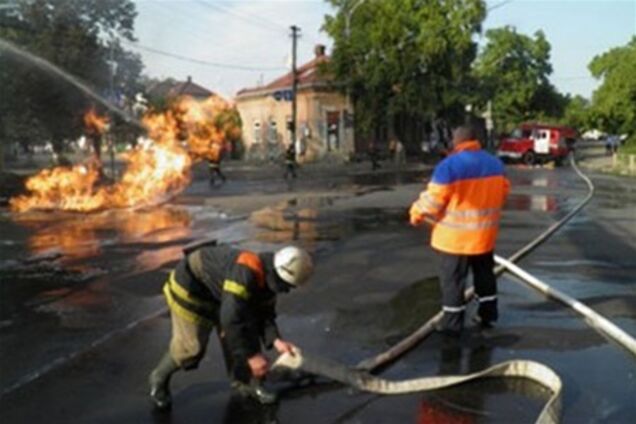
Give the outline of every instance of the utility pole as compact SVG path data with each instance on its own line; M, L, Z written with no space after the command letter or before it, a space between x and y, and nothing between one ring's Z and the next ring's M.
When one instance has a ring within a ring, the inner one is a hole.
M299 36L300 28L293 24L290 28L291 28L292 34L291 33L292 39L292 108L291 129L291 142L295 149L296 144L297 124L296 126L297 116L297 87L298 83L297 66L297 39Z
M115 96L115 91L114 82L116 70L115 53L115 44L114 39L112 39L110 49L110 61L109 66L110 70L109 87L109 91L110 101L116 104ZM114 181L116 179L115 156L114 145L114 141L112 133L107 136L109 144L110 161L111 173L111 177ZM111 119L111 126L114 125L114 114Z
M494 126L492 108L492 101L488 99L486 112L484 115L487 134L487 140L486 142L487 148L494 148L493 132Z

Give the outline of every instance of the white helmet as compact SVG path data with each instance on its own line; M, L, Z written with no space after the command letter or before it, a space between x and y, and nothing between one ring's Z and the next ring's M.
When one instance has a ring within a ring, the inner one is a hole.
M293 286L299 287L306 283L313 271L313 262L311 256L304 249L294 246L287 246L277 251L274 255L274 266L277 273L280 278L287 283Z

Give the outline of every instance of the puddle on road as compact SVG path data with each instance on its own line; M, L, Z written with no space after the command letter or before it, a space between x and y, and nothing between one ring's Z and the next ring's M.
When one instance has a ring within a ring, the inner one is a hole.
M266 207L251 213L249 220L257 229L255 237L256 241L271 243L282 243L294 241L301 241L308 247L314 247L316 243L324 241L335 241L358 232L397 226L405 226L407 222L406 208L356 208L345 211L335 211L323 210L319 208L331 206L335 199L328 197L294 199L272 207Z
M146 209L111 210L98 213L84 214L61 212L38 212L4 215L2 224L4 241L10 241L14 253L5 251L0 262L0 318L4 328L20 317L40 313L44 316L54 313L60 316L79 316L83 314L64 314L64 310L79 310L97 312L104 310L116 313L122 305L113 298L119 295L107 285L132 273L137 274L158 269L168 263L177 260L182 254L181 248L205 229L209 229L209 209L203 219L196 214L200 212L196 207L190 208L164 205ZM109 276L102 279L95 278L105 274Z
M444 423L470 424L480 422L532 422L536 419L545 403L549 397L549 393L540 384L521 379L484 379L477 382L472 382L461 386L445 389L422 395L423 399L420 403L415 422L419 424Z
M330 327L334 333L354 339L359 342L367 344L390 344L411 333L439 311L440 307L440 294L438 278L434 277L416 282L400 290L396 293L388 293L384 299L359 297L351 300L359 305L351 308L337 310L334 320Z
M508 197L504 206L504 210L523 211L531 211L554 212L561 209L560 203L555 195L531 194L523 194L511 193Z
M375 173L371 172L353 175L351 177L351 182L357 185L373 185L378 186L385 185L398 185L423 182L430 176L430 171L412 170L399 172L379 172Z
M30 253L35 254L58 252L66 258L80 259L94 257L102 253L103 246L118 243L129 243L142 241L148 243L161 243L189 237L192 218L186 209L172 207L134 210L112 210L94 214L74 214L58 212L44 213L40 212L20 214L14 214L12 218L14 222L27 229L29 234L26 244Z
M32 300L39 295L45 295L40 300L55 296L65 296L75 288L84 286L96 277L105 274L104 270L93 268L78 269L62 267L53 256L51 261L44 257L41 261L23 262L17 261L5 262L1 270L0 289L0 320L9 320L22 308L26 307L31 308L35 307L40 302Z
M566 267L597 267L611 269L621 269L621 266L617 264L605 261L598 260L580 259L575 259L573 260L557 260L553 261L541 260L535 261L535 264L540 266L561 268Z
M633 208L636 204L636 189L631 188L619 185L619 184L612 185L602 184L595 182L596 188L593 204L600 208L611 209L620 209Z

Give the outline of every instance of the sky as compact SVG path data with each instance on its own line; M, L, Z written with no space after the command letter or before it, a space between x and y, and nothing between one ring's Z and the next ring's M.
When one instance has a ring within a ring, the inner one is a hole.
M238 90L269 82L289 70L291 49L290 26L295 25L302 29L298 47L298 62L302 64L313 57L313 49L316 44L332 45L329 36L320 31L325 15L332 13L331 7L323 0L247 0L237 1L197 0L135 0L138 12L136 27L137 45L127 47L142 54L146 75L160 78L171 77L184 81L189 75L197 83L230 99ZM483 45L486 30L507 25L514 26L519 33L530 35L541 29L552 46L551 59L553 70L551 81L562 93L579 94L589 98L598 84L586 67L593 57L615 47L626 44L636 33L636 0L486 0L491 9L485 21L482 35L475 38Z

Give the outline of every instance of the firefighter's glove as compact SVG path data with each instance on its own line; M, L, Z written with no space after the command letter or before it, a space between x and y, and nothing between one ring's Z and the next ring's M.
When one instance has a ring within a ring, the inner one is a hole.
M415 205L412 205L409 211L409 220L411 225L414 226L419 226L424 223L425 219L425 217Z
M296 346L293 344L284 340L277 338L274 342L274 347L278 353L282 355L282 354L287 353L294 357L295 354Z

